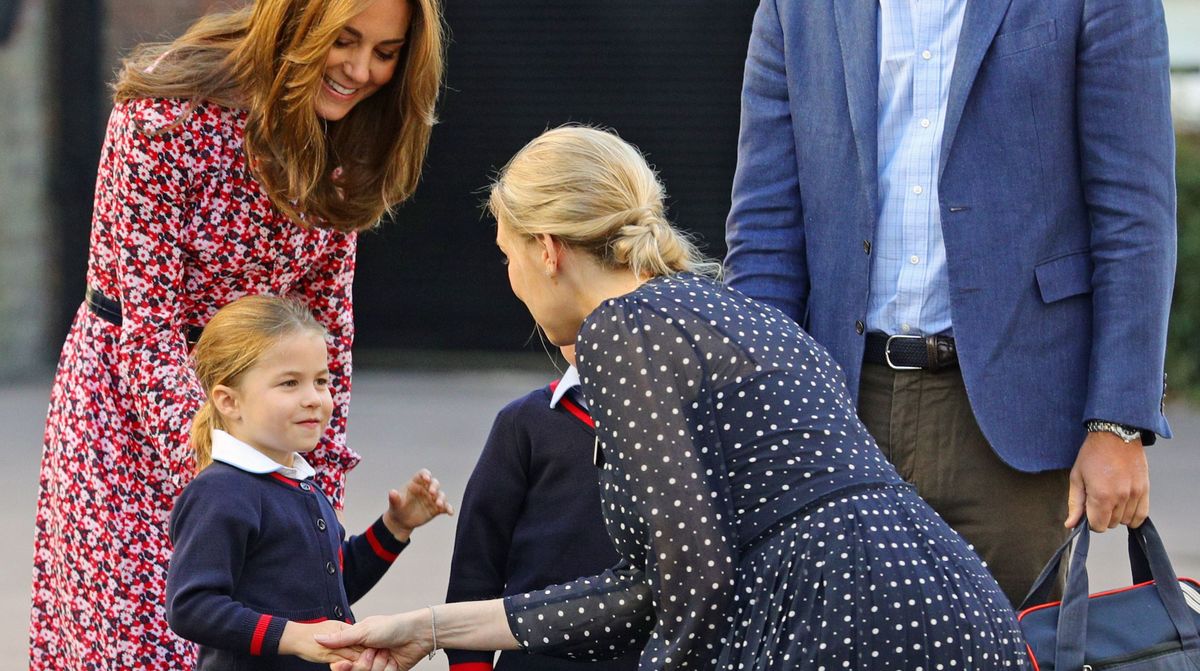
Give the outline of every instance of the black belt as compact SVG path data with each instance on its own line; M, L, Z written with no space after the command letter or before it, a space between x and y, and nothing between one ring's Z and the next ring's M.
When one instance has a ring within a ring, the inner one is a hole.
M933 372L955 366L958 362L954 337L949 336L889 335L876 332L866 334L864 362L886 365L897 370L914 370L921 369Z
M123 323L122 310L120 302L107 296L89 286L85 292L85 301L90 311L98 317L116 326L120 327ZM187 326L185 332L189 346L193 345L199 340L203 327L197 326Z

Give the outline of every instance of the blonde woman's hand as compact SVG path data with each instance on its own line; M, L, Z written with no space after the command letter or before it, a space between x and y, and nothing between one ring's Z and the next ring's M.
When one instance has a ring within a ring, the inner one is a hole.
M413 529L426 523L440 514L453 515L453 507L447 502L444 494L440 489L440 482L426 469L421 469L412 478L403 492L394 489L388 492L388 508L383 517L383 522L396 539L402 542L408 542Z
M430 652L431 641L418 642L418 618L422 611L397 615L369 617L340 631L316 637L317 642L329 649L341 660L331 665L332 671L408 671Z

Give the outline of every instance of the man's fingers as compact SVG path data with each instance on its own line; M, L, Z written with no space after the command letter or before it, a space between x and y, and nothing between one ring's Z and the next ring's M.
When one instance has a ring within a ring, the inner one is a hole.
M1073 528L1078 524L1085 509L1086 495L1083 485L1082 479L1078 474L1077 470L1073 469L1070 475L1069 483L1068 502L1068 514L1064 526L1068 528Z
M1140 497L1133 516L1128 525L1132 528L1138 528L1146 520L1149 514L1150 506L1150 498L1148 492Z

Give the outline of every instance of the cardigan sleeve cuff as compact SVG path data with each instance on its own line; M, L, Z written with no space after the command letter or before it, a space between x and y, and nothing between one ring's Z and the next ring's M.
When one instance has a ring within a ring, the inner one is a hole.
M249 652L251 656L273 656L278 654L278 649L287 620L283 618L264 614L256 614L250 621L248 629L250 633Z
M444 650L447 656L450 671L492 671L495 655L495 651L475 651L451 649Z
M388 529L380 516L367 530L364 534L371 549L377 557L391 564L403 550L409 545L410 541L400 542Z

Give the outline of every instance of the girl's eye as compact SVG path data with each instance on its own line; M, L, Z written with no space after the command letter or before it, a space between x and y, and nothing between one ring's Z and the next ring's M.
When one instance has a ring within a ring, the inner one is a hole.
M295 380L286 380L281 383L281 386L288 387L294 387L299 383Z
M315 384L319 387L324 387L328 386L329 382L329 378L316 378Z

